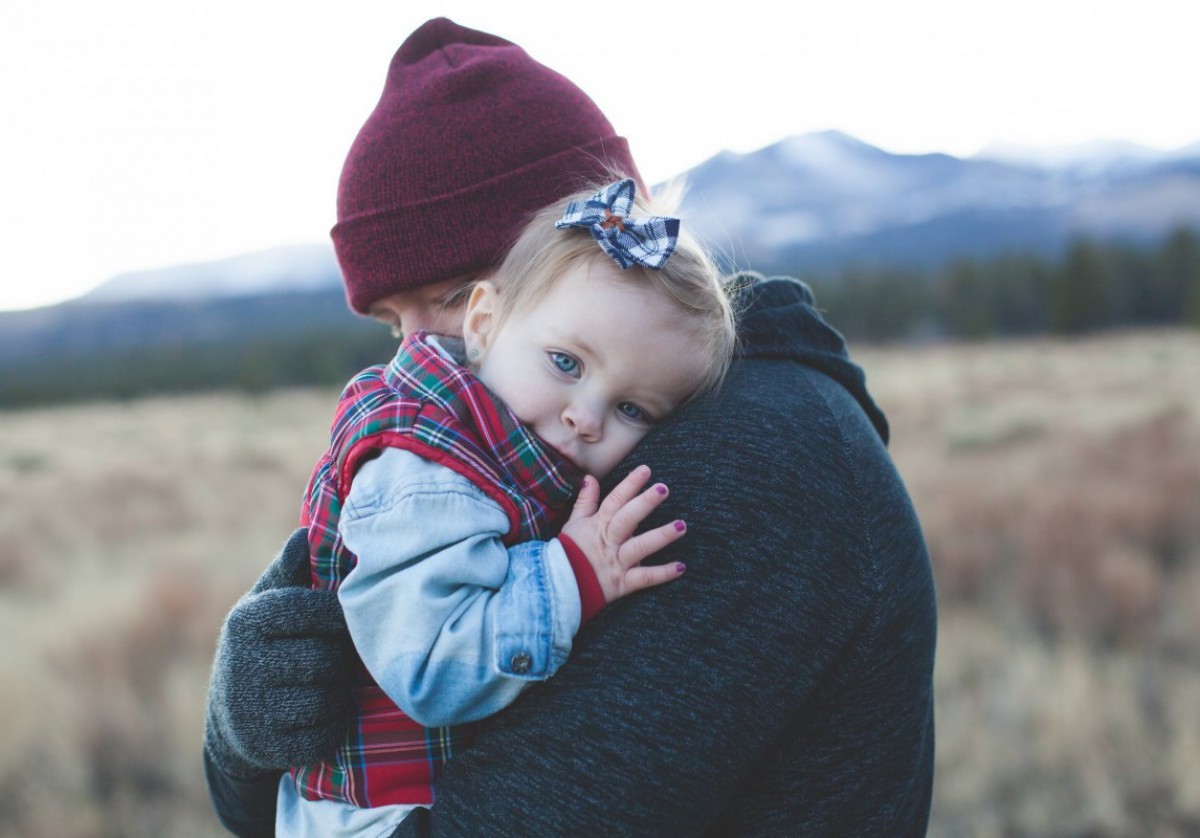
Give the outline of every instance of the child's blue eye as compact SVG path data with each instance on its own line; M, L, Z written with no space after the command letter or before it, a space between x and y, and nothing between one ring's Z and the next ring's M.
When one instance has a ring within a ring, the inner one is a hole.
M635 404L628 402L622 402L617 407L618 411L624 416L630 420L644 424L651 424L653 420L647 413Z
M572 377L578 377L579 371L579 364L577 360L568 354L560 352L549 352L552 361L558 370Z

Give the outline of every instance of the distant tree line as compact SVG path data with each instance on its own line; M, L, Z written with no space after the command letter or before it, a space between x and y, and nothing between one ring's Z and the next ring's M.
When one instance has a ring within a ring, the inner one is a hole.
M1192 229L1178 229L1158 245L1136 245L1077 238L1060 258L1023 254L981 259L959 259L940 270L927 272L880 268L850 268L837 275L800 275L808 282L828 319L850 338L878 342L947 338L975 340L996 337L1046 335L1070 336L1118 328L1200 325L1200 236Z
M364 328L314 330L291 336L279 336L236 343L222 342L167 344L147 349L123 350L90 357L69 355L34 360L0 372L0 407L31 407L54 404L130 398L212 390L236 390L253 394L280 387L342 384L363 367L388 361L398 344L385 327L371 323Z
M880 342L1046 335L1070 336L1117 328L1200 325L1200 238L1194 230L1180 229L1158 244L1138 246L1079 238L1059 257L1009 255L986 259L961 259L937 271L877 268L846 269L835 275L795 272L813 287L818 305L832 324L853 340ZM103 342L89 333L100 328L96 313L85 307L51 334L52 341L31 356L0 359L0 409L220 389L255 393L282 386L340 386L362 367L389 360L397 344L382 325L350 315L339 291L322 295L219 302L177 311L161 308L136 313L135 325L111 326L118 335L145 335L155 328L154 344L135 347Z

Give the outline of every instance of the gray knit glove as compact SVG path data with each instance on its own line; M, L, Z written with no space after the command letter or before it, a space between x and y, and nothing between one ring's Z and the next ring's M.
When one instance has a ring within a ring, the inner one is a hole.
M236 603L225 620L218 642L209 686L205 747L214 765L232 778L251 779L266 770L277 771L330 756L343 739L350 700L349 686L355 660L342 609L335 593L309 589L309 559L305 529L296 530L253 588Z

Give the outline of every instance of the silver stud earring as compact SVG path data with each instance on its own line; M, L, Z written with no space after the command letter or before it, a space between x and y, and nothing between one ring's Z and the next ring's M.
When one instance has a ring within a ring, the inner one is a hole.
M468 354L469 359L473 361L478 360L481 352L477 349L471 349Z

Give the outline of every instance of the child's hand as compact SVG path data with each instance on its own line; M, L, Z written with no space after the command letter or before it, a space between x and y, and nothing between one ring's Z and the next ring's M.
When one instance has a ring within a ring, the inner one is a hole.
M629 593L677 579L686 568L682 563L642 567L641 561L684 535L687 527L681 519L638 535L633 535L638 526L667 496L667 487L660 483L638 493L650 477L650 468L643 465L636 468L600 503L598 482L592 476L586 478L569 520L562 530L586 556L594 571L607 602L611 602Z

